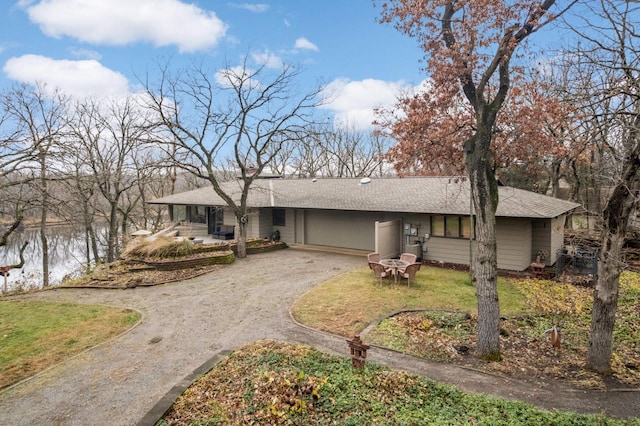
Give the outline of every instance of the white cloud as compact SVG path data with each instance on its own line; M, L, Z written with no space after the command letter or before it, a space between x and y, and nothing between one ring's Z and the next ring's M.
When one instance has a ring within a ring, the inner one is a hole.
M270 6L268 4L260 3L255 4L245 3L231 3L230 5L234 7L247 10L254 13L262 13L268 10Z
M94 50L81 48L72 47L67 50L75 57L79 58L96 60L97 61L101 59L102 55L98 52Z
M265 50L264 52L256 52L252 53L252 59L258 64L266 66L267 68L278 69L282 68L284 64L282 58L278 56L269 50Z
M217 71L215 75L215 79L218 85L230 88L235 87L239 87L241 83L245 87L251 87L255 88L260 86L259 81L251 79L251 76L255 71L241 66L235 66Z
M193 4L187 4L175 0L43 0L36 4L24 6L31 21L37 24L45 35L57 38L68 36L87 43L102 45L124 45L136 42L148 42L156 46L176 45L181 52L193 52L215 47L226 32L228 26L218 18L214 12L204 10Z
M294 46L295 49L299 49L308 50L318 51L319 50L317 46L313 43L307 39L303 37L296 39Z
M129 93L129 86L126 76L105 67L96 60L58 60L38 55L24 55L9 59L3 68L4 73L11 79L28 84L41 83L52 89L60 89L63 93L75 97L98 96L119 96Z
M324 102L321 108L333 112L335 119L335 125L348 125L360 130L370 129L375 118L374 108L382 106L390 107L395 104L399 96L406 92L414 90L413 86L402 81L392 82L374 79L367 79L356 81L345 79L336 79L324 87L321 93Z

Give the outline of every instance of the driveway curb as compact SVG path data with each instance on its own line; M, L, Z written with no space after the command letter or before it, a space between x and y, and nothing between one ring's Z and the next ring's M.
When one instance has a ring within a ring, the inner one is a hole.
M157 402L151 410L138 422L138 426L154 426L168 411L176 400L196 379L212 370L217 364L229 355L233 351L223 350L216 354L179 382Z

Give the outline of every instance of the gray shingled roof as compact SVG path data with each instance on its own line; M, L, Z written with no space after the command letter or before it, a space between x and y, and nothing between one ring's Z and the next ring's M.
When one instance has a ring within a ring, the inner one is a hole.
M397 178L371 179L370 183L362 184L359 179L280 179L258 180L252 184L247 204L253 208L266 207L343 210L360 211L385 211L409 213L423 213L460 215L469 214L469 184L467 178L451 177L409 177ZM578 207L580 204L510 187L499 187L499 204L496 216L540 218L553 218ZM161 204L223 206L224 202L210 186L149 201L153 204ZM229 182L225 184L226 190L239 194L239 182Z

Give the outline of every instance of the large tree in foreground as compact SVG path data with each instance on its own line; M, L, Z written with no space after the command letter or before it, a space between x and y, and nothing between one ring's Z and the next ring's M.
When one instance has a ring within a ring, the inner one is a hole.
M172 72L166 65L161 71L160 81L154 86L146 84L150 107L158 117L159 139L167 146L166 153L174 156L176 166L198 177L208 181L233 212L237 223L238 257L246 257L246 227L249 216L247 201L250 186L287 143L303 139L316 103L317 91L299 93L296 86L300 71L287 65L275 72L264 66L252 70L245 61L241 66L227 68L214 73L200 66L193 66L180 72ZM234 197L234 192L222 185L225 176L219 172L230 162L237 170L240 197Z
M550 10L555 4L554 0L507 2L496 0L391 0L382 4L382 22L393 23L398 30L418 40L426 54L427 66L434 86L438 87L442 102L458 99L460 91L473 112L471 131L463 146L465 166L470 182L476 221L477 248L474 261L474 271L478 304L478 324L477 355L486 359L500 359L500 318L497 287L497 265L495 215L498 203L498 190L491 159L493 129L498 115L507 98L511 82L511 63L517 48L533 33L559 14L551 15Z
M625 266L622 251L630 222L638 208L640 192L640 37L636 29L640 7L635 3L612 0L601 0L589 4L581 25L575 30L581 37L581 45L570 53L574 60L573 74L577 76L588 75L589 89L585 91L582 103L590 122L596 122L600 139L600 152L613 160L606 163L610 171L607 184L611 187L603 213L601 247L591 320L590 339L587 355L587 367L598 372L607 373L611 370L613 335L618 299L619 277ZM598 22L597 26L588 24L594 20Z

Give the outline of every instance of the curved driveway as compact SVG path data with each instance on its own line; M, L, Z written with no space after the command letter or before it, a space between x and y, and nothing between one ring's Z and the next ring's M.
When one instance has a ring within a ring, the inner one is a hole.
M317 284L337 275L363 266L366 262L363 257L291 249L254 255L201 277L177 283L126 290L62 289L39 292L18 298L95 303L131 307L145 314L141 324L122 336L92 349L0 394L0 425L132 425L155 420L146 415L174 386L188 385L184 379L212 358L246 343L265 338L305 343L326 351L345 355L348 351L344 338L310 330L296 324L289 316L289 309L295 299ZM435 364L376 348L371 350L369 359L457 385L469 391L485 392L513 399L523 399L548 408L595 412L606 407L609 413L612 406L607 393L588 393L569 390L537 388L531 385L466 370L450 365ZM637 393L628 403L637 402Z

